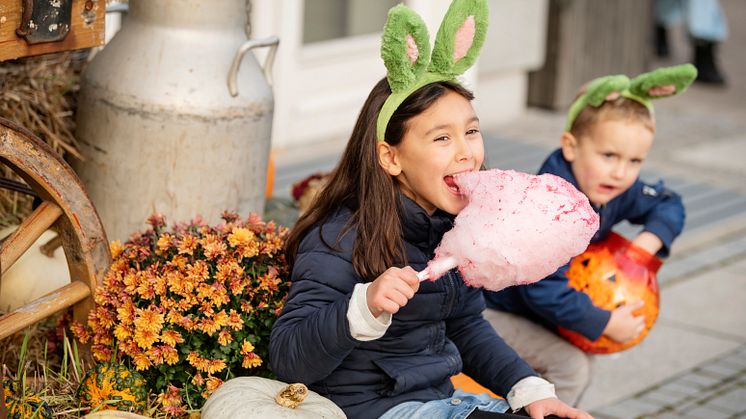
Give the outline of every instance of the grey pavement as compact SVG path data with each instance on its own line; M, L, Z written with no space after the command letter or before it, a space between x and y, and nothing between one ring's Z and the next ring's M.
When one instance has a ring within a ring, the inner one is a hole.
M687 222L684 232L674 245L671 256L658 273L661 290L661 309L657 323L643 342L625 352L596 357L592 383L579 405L599 418L746 418L746 258L746 48L746 26L738 25L746 20L746 2L739 0L722 0L731 33L719 51L720 62L729 82L726 88L694 85L683 95L656 103L657 130L655 143L641 177L651 180L661 178L683 196L687 211ZM564 112L530 109L523 116L507 124L484 127L488 164L492 167L533 172L551 149L557 147L564 120ZM278 152L275 197L268 204L268 215L291 225L296 214L288 199L290 184L318 170L331 170L343 147L343 139L305 149ZM673 57L656 65L669 65L688 61L689 50L683 29L673 32ZM621 232L628 235L636 232L632 226L622 226Z

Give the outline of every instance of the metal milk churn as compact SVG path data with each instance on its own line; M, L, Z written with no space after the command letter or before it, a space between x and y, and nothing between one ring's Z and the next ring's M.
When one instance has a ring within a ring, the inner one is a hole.
M86 159L75 166L101 217L109 238L124 240L133 232L145 228L144 220L153 212L163 213L170 222L190 220L200 213L209 223L217 222L222 210L233 210L245 217L250 211L262 214L274 103L272 91L267 79L278 42L278 37L247 41L249 0L129 0L129 13L121 29L84 71L79 98L76 136ZM263 69L249 50L255 47L271 47Z

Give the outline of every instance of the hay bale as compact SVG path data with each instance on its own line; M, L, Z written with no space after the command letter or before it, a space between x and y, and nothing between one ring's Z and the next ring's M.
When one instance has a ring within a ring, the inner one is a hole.
M0 117L11 120L35 133L64 158L82 158L74 136L75 124L74 114L77 93L79 89L79 77L88 51L78 51L44 55L0 62ZM16 192L0 189L0 227L20 222L30 213L32 198L27 195ZM0 165L0 176L20 180L9 168Z

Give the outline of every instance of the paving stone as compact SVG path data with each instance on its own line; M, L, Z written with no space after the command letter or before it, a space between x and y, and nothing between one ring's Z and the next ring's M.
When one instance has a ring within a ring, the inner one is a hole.
M697 407L693 409L682 413L688 417L692 417L704 419L728 419L734 414L730 412L725 412L711 406L706 405L702 405Z
M622 417L616 414L606 413L608 412L604 410L602 411L597 411L591 412L591 415L596 419L622 419Z
M735 354L734 359L738 362L742 364L746 365L746 346L745 344L743 348L742 348Z
M662 412L664 413L660 413L652 415L647 416L643 416L643 418L648 419L648 418L653 419L681 419L681 414L679 414L671 412Z
M685 383L680 380L670 382L663 385L658 389L662 392L677 394L682 394L689 397L699 393L701 391L698 387Z
M715 362L704 366L699 370L703 373L708 374L717 378L727 378L732 377L739 373L741 369L739 368L735 368L731 365L722 364L717 362Z
M650 401L652 403L657 403L664 407L669 406L674 406L679 403L685 400L688 396L681 393L673 393L664 391L657 389L650 392L644 394L641 398L644 400Z
M697 371L688 374L680 378L680 380L684 385L689 384L695 386L699 389L705 389L715 385L719 383L718 379L702 374Z
M684 281L678 282L661 290L661 298L660 317L661 321L670 319L679 327L685 328L690 326L700 334L710 331L717 333L729 340L746 339L746 330L743 319L746 319L746 305L729 303L729 301L746 301L746 276L723 269L715 269L707 272L691 276ZM708 358L712 359L717 354L713 354ZM718 282L718 286L713 286L714 282Z
M737 375L746 372L746 357L740 358L736 354L732 354L717 360L714 364L718 365L722 368L729 369L734 371L734 375Z
M746 413L746 389L744 386L739 388L735 388L729 391L724 394L707 401L706 405L715 407L731 413L731 414L742 413Z
M630 418L653 414L661 410L663 408L658 404L654 403L637 398L631 398L618 403L619 410L624 413L624 418Z
M615 405L608 406L601 409L593 412L593 417L604 417L616 419L624 419L634 417L630 415L630 412L626 406L622 404L613 404Z

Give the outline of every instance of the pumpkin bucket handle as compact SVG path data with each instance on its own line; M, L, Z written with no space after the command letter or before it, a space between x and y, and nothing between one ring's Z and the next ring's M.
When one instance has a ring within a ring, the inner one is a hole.
M308 389L303 383L294 383L292 384L288 384L279 391L275 398L276 403L282 406L294 409L304 401L308 394Z

